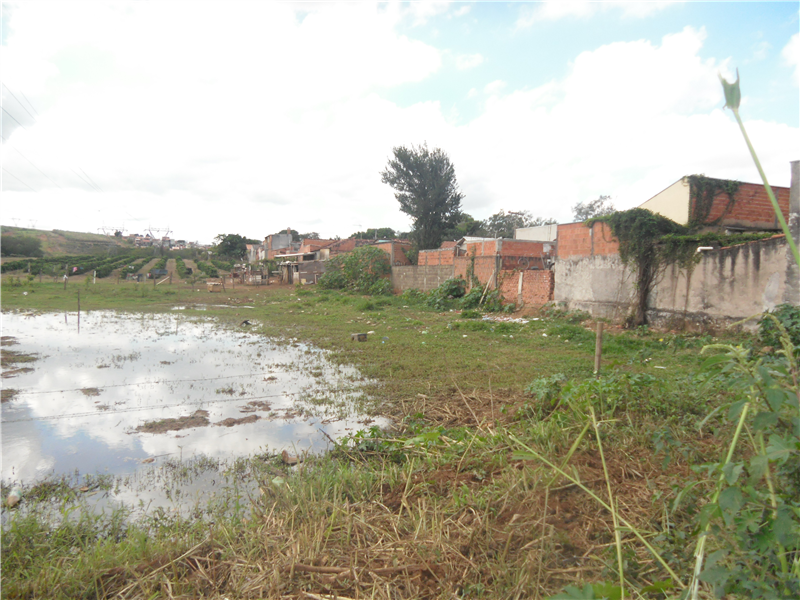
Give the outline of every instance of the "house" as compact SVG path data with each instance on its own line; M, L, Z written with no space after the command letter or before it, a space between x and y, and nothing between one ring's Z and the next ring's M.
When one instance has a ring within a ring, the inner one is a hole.
M780 229L773 207L762 184L744 183L729 180L710 178L703 175L685 176L640 205L640 207L662 215L680 224L709 229L715 228L732 232L751 231L776 231ZM771 186L784 217L788 219L789 209L790 188Z

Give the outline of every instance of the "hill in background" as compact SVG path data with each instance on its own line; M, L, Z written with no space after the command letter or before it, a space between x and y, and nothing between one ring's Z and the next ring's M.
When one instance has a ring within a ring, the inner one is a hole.
M55 230L50 231L8 226L0 226L0 233L4 235L33 237L39 240L45 256L64 255L96 254L102 252L106 252L110 246L117 246L123 248L132 248L133 244L126 239L101 234ZM13 257L4 257L5 260L9 260Z

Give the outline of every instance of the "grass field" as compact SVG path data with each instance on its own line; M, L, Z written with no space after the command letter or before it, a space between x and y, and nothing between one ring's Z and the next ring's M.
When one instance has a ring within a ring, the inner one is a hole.
M2 539L2 581L6 597L121 598L544 598L566 589L571 598L630 597L675 598L689 592L698 532L708 531L705 569L697 597L732 596L795 598L800 591L799 507L789 499L800 497L797 448L780 455L765 453L767 467L758 472L751 459L760 455L758 440L775 444L769 434L796 418L797 373L744 332L689 335L653 331L606 329L600 377L593 376L595 324L582 316L555 311L525 314L527 322L514 322L515 314L468 319L458 311L434 311L405 297L362 297L311 287L237 287L215 295L183 283L161 285L105 282L34 283L2 288L3 310L76 311L79 290L81 310L161 311L184 305L186 313L213 317L236 327L246 318L265 336L302 340L333 351L337 361L354 365L375 384L369 390L396 427L359 432L327 454L290 471L277 457L254 457L229 470L228 498L199 507L196 517L155 514L130 524L122 511L104 515L70 514L71 490L51 482L44 493L26 491L30 508L63 502L64 518L48 524L34 510L8 527ZM727 374L703 367L702 347L713 344L741 344L741 365L759 363L778 384L753 391L760 372L750 371L750 386L732 359L717 359ZM781 388L789 399L759 424L761 392ZM238 486L246 480L258 482L259 497L243 498ZM743 427L737 420L747 402L754 407ZM368 333L366 342L351 341L352 333ZM734 443L747 433L753 444Z

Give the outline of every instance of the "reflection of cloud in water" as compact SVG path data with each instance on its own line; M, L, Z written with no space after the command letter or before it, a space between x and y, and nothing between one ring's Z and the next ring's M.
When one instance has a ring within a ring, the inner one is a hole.
M51 470L57 474L73 471L125 473L135 469L136 460L149 456L168 455L188 457L203 454L220 458L295 447L300 450L323 451L328 441L318 429L322 427L332 438L361 428L350 410L359 376L354 369L329 363L326 352L299 344L281 344L248 332L226 330L211 320L197 320L174 314L122 314L107 310L81 314L81 333L77 332L75 315L44 314L30 317L19 313L2 313L3 333L18 338L21 351L41 354L41 359L33 364L34 371L6 382L22 391L16 400L2 406L3 478L30 481ZM211 423L257 413L261 420L231 428L214 426L155 434L136 434L135 428L145 422L188 415L200 408L208 411ZM317 417L309 420L274 418L285 410L304 407L303 398L324 399L308 409ZM274 413L259 409L256 413L241 412L249 400L267 401ZM336 415L351 421L319 424L324 415ZM99 388L99 396L85 395L81 388Z

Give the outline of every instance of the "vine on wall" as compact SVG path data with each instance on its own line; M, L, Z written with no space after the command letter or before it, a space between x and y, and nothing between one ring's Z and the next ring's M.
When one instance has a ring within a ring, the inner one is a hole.
M713 226L719 224L723 218L729 214L736 202L736 194L741 184L737 181L710 178L703 175L693 175L688 177L690 186L690 204L691 210L689 222L689 228L694 229L704 226ZM721 193L726 193L728 200L720 215L711 221L707 220L711 212L715 198Z
M688 277L700 258L696 250L700 246L727 246L770 237L772 233L760 234L741 234L725 235L713 232L699 233L688 227L683 226L663 216L641 208L635 208L592 219L586 222L589 227L598 221L609 224L612 233L619 241L619 253L623 264L636 268L636 296L634 309L627 321L627 326L636 327L647 323L647 301L654 282L666 267L673 265L686 270ZM735 196L735 189L730 185L733 190L730 194Z

